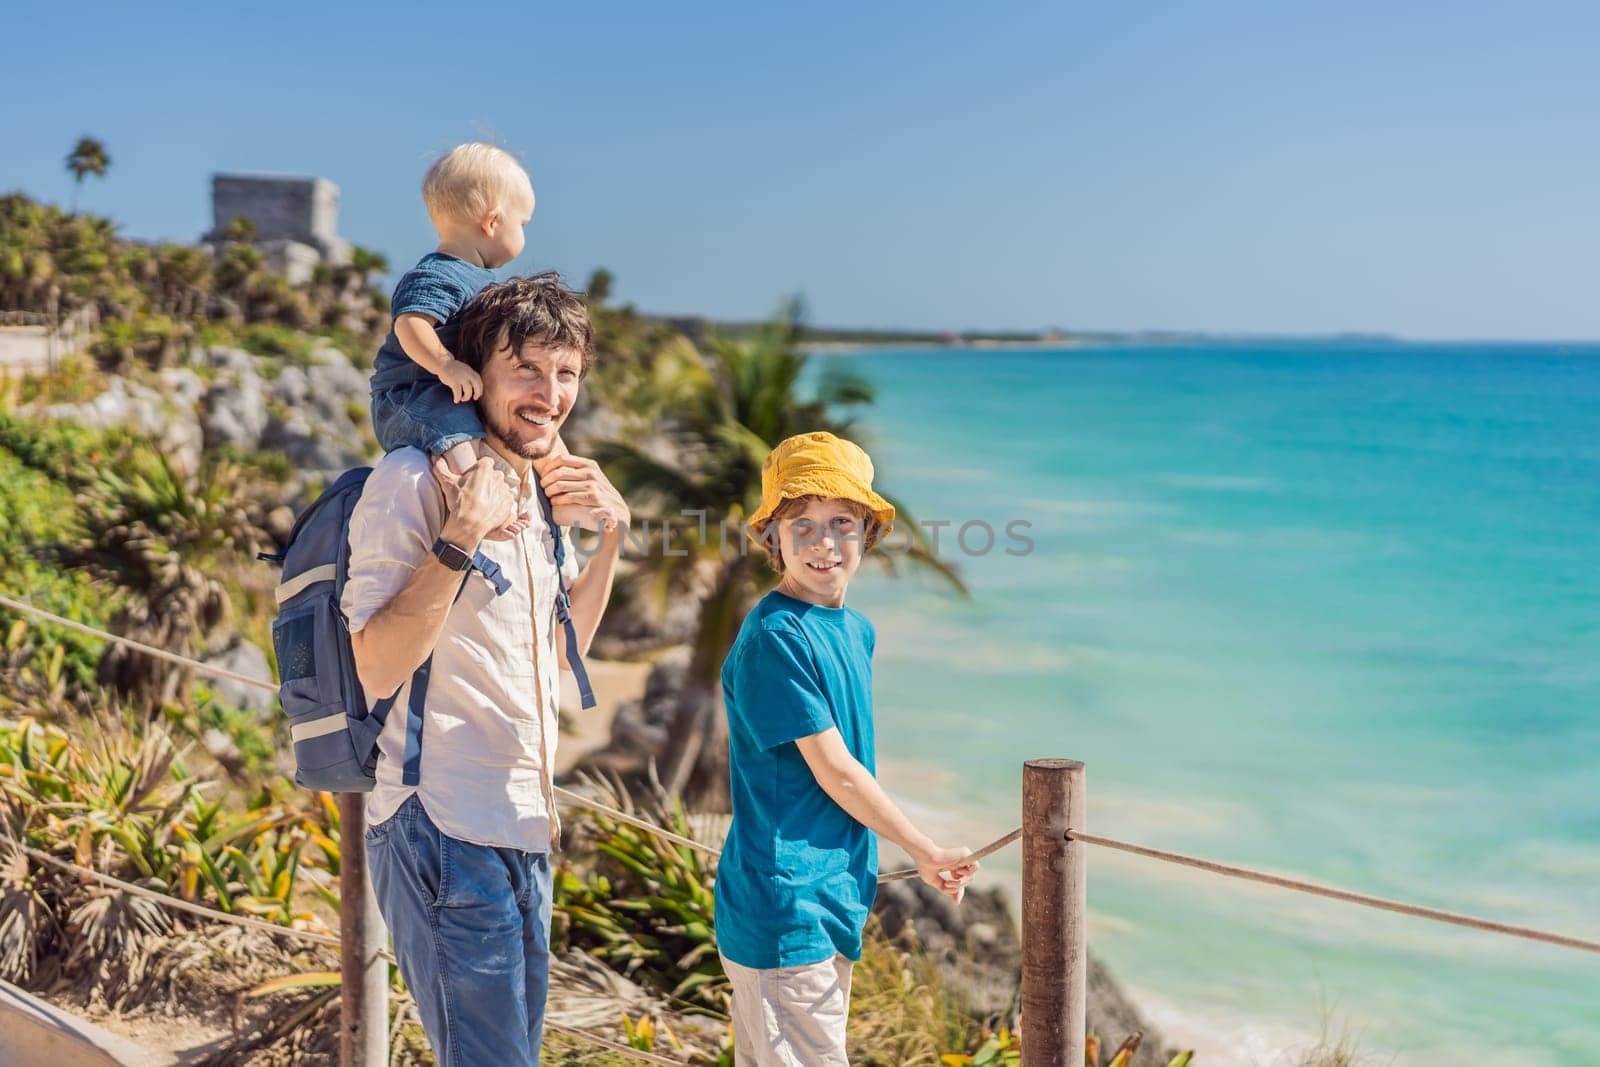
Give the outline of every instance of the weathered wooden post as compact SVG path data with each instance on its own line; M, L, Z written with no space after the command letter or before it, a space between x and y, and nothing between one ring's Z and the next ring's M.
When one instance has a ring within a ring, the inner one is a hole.
M1067 828L1085 829L1085 768L1083 762L1061 759L1026 760L1023 781L1023 873L1022 906L1021 1054L1025 1067L1080 1067L1085 1063L1086 1013L1086 876L1082 844L1067 840Z
M368 876L364 837L365 794L356 793L337 793L341 830L340 850L341 1010L340 1067L385 1067L388 1061L388 964L383 955L386 945L386 930L378 910Z

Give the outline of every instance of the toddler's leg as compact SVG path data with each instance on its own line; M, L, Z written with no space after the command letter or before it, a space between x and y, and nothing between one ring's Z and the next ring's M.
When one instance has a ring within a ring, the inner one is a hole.
M468 440L459 443L449 448L443 453L443 457L451 473L458 479L465 475L477 461L476 441Z

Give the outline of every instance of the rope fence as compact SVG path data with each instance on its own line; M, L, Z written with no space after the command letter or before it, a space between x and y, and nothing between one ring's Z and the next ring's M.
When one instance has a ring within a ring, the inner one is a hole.
M1410 904L1218 862L1160 850L1069 829L1065 836L1070 840L1225 876L1409 916L1600 954L1600 942L1475 917L1428 907Z
M1072 828L1065 803L1056 832L1064 823L1068 829L1054 840L1098 847L1241 880L1422 919L1592 953L1600 953L1600 942L1398 901L1094 835ZM6 839L34 858L173 908L213 920L262 929L273 934L322 944L341 945L340 937L293 929L250 917L220 912L115 879L24 845L6 834ZM277 694L277 685L76 622L1 594L0 606L206 674ZM555 787L555 796L569 806L586 810L714 858L720 856L719 849L568 789ZM682 1063L620 1044L586 1030L551 1022L549 1028L646 1062L680 1067ZM970 854L970 860L980 860L1024 837L1026 827L1020 827ZM880 884L918 877L916 868L880 874ZM1082 880L1081 866L1074 861L1052 877ZM1024 1008L1028 993L1028 957L1024 956ZM1042 764L1068 764L1074 761L1030 761ZM1025 896L1027 887L1029 856L1025 855ZM1024 901L1024 925L1029 909ZM1024 807L1028 796L1025 782Z
M340 937L289 927L253 917L224 912L133 884L65 860L20 842L7 831L0 827L0 840L34 859L102 885L113 888L132 896L150 900L164 907L210 920L262 931L273 935L337 947L342 944Z

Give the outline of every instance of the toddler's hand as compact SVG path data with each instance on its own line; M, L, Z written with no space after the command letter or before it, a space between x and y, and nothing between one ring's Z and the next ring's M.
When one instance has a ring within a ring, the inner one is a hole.
M439 375L440 381L451 390L457 404L476 400L481 396L483 387L480 375L470 367L452 358L442 366Z

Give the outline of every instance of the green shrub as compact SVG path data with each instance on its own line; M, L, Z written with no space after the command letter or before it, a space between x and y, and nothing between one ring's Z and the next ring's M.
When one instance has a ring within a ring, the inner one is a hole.
M294 365L310 365L314 342L306 335L296 330L280 325L265 323L254 323L244 328L237 336L238 346L255 355L280 359Z
M668 995L689 1009L724 1015L728 1006L729 986L716 949L712 920L714 860L702 853L621 824L594 812L582 816L593 826L597 856L592 869L581 870L566 860L554 874L553 944L583 948L636 981ZM685 837L691 834L682 806L657 799L641 815ZM615 807L617 795L606 800Z

